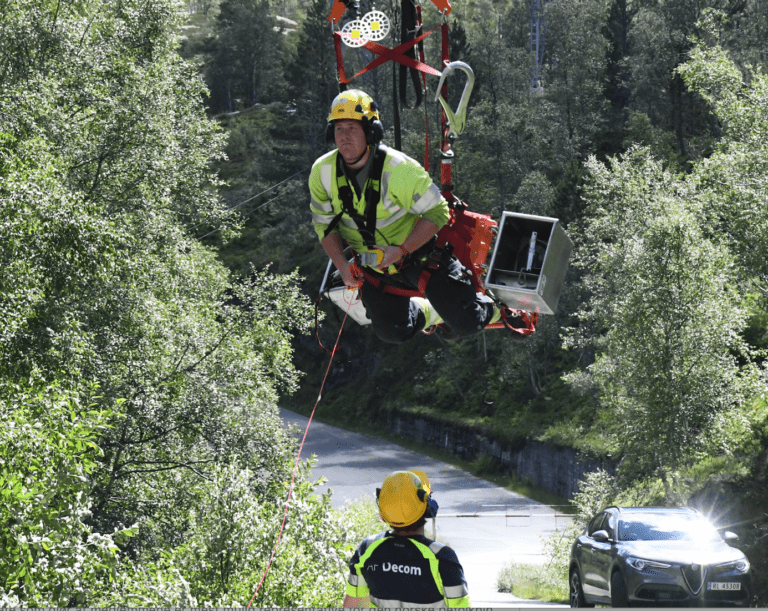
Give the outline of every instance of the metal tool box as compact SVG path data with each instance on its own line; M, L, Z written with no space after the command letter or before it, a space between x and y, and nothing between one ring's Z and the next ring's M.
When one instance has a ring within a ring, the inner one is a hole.
M507 307L545 314L555 314L561 293L573 244L558 219L511 212L503 212L485 282L486 288Z

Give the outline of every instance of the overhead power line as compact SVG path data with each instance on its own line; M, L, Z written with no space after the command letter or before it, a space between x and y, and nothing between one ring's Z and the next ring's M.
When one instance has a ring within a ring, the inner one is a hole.
M250 197L242 202L231 208L232 211L236 210L251 201L273 190L288 181L311 168L311 166L300 170L278 183L269 187L261 192ZM281 197L281 193L273 198L255 208L247 213L249 215ZM197 239L202 240L222 229L219 227L202 236Z

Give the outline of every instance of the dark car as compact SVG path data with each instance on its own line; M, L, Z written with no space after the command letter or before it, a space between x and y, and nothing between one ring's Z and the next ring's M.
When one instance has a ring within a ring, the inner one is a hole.
M593 516L584 533L573 542L570 558L569 581L571 607L593 606L597 604L610 604L614 607L639 606L746 606L749 602L751 585L750 564L742 552L725 543L737 539L735 533L725 532L724 537L698 512L691 508L630 508L610 507Z

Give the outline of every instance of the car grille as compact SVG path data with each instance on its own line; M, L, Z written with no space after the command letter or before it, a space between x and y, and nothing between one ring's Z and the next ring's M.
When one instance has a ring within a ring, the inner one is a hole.
M696 564L689 565L686 565L681 568L686 582L693 594L698 594L701 588L707 572L706 567Z
M660 602L667 601L682 601L690 599L688 593L680 586L664 584L650 584L643 587L637 592L636 597L648 601Z

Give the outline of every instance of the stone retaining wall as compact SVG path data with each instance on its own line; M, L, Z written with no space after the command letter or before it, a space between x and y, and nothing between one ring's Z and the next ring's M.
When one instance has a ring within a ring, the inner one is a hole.
M503 447L500 443L468 428L461 428L422 417L392 413L387 420L387 427L400 436L418 441L470 461L484 454L495 459L502 468L512 471L519 477L529 481L568 500L578 491L578 483L586 473L602 468L612 472L612 465L598 460L589 460L578 456L575 450L568 448L561 448L535 441L528 441L518 448Z

